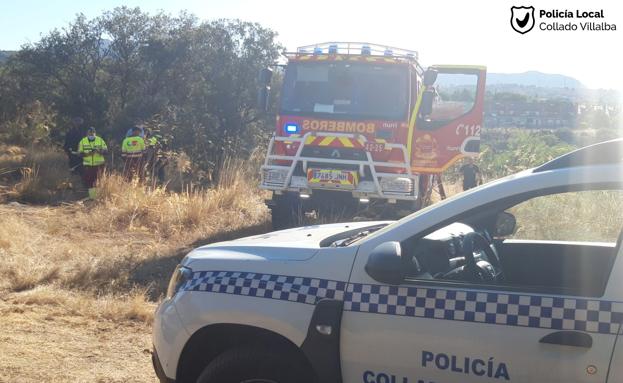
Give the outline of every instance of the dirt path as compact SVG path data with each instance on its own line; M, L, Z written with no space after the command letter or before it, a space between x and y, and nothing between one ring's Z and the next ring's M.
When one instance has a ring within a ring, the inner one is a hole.
M122 299L110 298L103 301L90 292L58 286L52 280L49 285L26 287L21 291L10 291L10 283L5 282L4 290L0 289L0 383L47 382L157 382L150 360L151 330L149 319L141 318L132 319L124 313L129 303ZM27 278L28 273L57 254L73 249L70 244L78 243L85 234L78 231L72 221L75 210L69 207L42 207L13 204L0 206L0 278L7 282L18 271L23 273L22 279ZM74 252L72 257L54 259L53 263L60 267L83 262L86 258L80 258ZM100 247L111 247L113 240L102 234L90 238ZM148 316L155 308L155 303L142 301L139 308Z
M49 382L157 382L151 363L151 324L156 303L165 291L168 280L175 266L189 249L204 243L235 238L266 231L265 212L260 210L248 220L235 217L246 217L234 209L226 215L235 219L211 221L200 230L165 236L141 226L123 229L113 218L106 217L105 225L89 225L93 220L102 219L92 205L75 203L56 207L44 206L30 206L14 203L0 205L0 383Z
M0 383L29 382L148 382L152 383L157 381L151 366L150 353L151 342L150 337L151 327L146 324L128 321L120 323L107 320L94 320L74 313L61 307L18 304L0 300L0 321L2 328L0 336Z

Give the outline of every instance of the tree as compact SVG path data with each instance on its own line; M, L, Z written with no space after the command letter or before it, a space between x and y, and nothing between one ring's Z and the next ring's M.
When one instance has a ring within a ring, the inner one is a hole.
M174 135L173 147L187 152L198 166L208 171L218 169L225 156L246 156L269 131L269 118L255 111L256 78L260 69L272 64L277 58L281 47L276 41L276 33L257 24L235 20L222 20L202 22L192 15L183 13L175 17L161 13L152 16L136 8L120 7L89 20L81 14L65 28L53 30L38 42L25 46L9 60L0 73L0 87L12 90L8 94L26 104L37 102L50 109L56 120L57 132L63 132L72 117L80 116L110 138L119 140L130 126L137 123L156 125L164 132ZM0 109L0 117L6 122L19 112Z

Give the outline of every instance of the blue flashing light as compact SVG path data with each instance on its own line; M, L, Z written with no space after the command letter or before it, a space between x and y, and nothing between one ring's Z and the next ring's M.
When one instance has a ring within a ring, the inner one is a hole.
M284 131L288 134L295 134L299 133L299 125L298 125L294 123L286 123L284 126Z

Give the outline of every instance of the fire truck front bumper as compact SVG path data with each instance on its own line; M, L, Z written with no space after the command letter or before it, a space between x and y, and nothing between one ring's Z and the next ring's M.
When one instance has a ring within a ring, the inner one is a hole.
M372 179L360 179L356 175L348 176L343 175L332 179L327 179L324 174L303 176L288 176L288 169L263 169L262 176L261 189L270 190L278 194L288 192L298 193L304 197L310 196L317 190L351 193L354 198L363 199L410 200L418 200L418 176L409 176L398 174L384 174Z

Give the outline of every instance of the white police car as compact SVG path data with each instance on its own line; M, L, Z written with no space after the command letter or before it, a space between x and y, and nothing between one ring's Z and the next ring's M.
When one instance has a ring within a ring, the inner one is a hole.
M186 256L173 275L167 296L157 310L153 336L155 369L162 382L240 383L245 382L361 382L365 383L524 382L623 382L623 255L621 234L623 183L623 140L619 139L587 147L535 168L466 192L395 222L333 224L293 229L200 247Z

